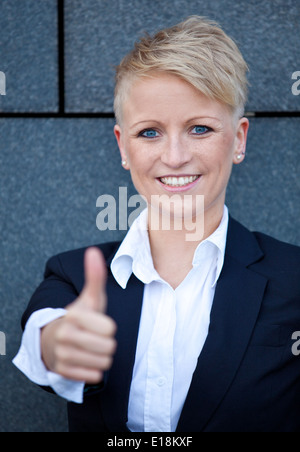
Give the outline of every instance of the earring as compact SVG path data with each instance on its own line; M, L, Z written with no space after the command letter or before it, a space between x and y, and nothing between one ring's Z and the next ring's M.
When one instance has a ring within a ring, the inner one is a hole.
M122 161L122 166L126 167L125 166L127 165L127 161L125 160Z

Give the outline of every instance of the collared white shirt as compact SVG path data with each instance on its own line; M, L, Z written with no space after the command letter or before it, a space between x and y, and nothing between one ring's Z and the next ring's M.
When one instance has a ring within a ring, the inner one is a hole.
M176 429L198 360L208 334L211 310L217 281L223 268L228 224L228 211L225 205L222 220L217 230L197 247L194 256L192 269L181 284L175 290L159 276L153 265L147 229L147 210L143 211L135 221L121 245L111 264L111 270L115 279L124 290L132 273L145 285L137 347L128 407L128 429L135 432L172 432ZM13 362L29 379L38 384L49 385L61 396L71 401L82 403L84 384L67 380L48 371L40 358L40 329L55 318L63 316L65 311L52 309L38 311L32 315L28 322L24 333L20 350Z

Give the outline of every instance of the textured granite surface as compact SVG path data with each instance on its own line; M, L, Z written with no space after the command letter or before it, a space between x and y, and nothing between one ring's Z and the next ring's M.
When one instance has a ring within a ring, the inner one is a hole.
M124 232L114 232L100 233L96 226L96 218L99 210L96 206L97 198L103 194L111 194L117 197L119 185L125 187L129 185L130 179L129 174L121 168L119 155L112 131L114 120L69 120L1 119L0 124L2 138L0 144L0 178L1 182L0 225L1 240L0 245L1 264L0 281L0 303L1 307L0 328L7 335L7 357L0 357L1 384L0 389L0 431L39 430L58 430L66 428L64 402L60 402L57 398L46 394L27 381L10 363L19 346L21 337L20 317L34 290L42 279L46 260L52 255L61 251L110 240L124 236ZM127 195L134 194L134 190L130 188Z
M0 5L0 70L6 74L6 96L0 96L0 111L11 112L41 112L58 110L57 61L57 8L55 0L45 0L41 1L31 0L1 0Z
M227 201L232 215L252 230L258 230L284 241L300 245L300 164L299 160L300 118L288 118L284 119L272 118L262 118L250 121L250 126L246 159L242 164L234 167L231 181L228 188Z
M68 111L108 112L112 111L112 100L114 77L114 67L131 48L135 40L146 31L152 33L163 27L172 25L194 14L206 16L219 22L223 27L238 43L251 71L249 79L251 88L247 109L251 111L263 111L300 110L300 98L292 95L292 74L300 69L300 3L296 0L275 0L271 1L251 0L209 0L196 0L192 1L182 0L164 1L150 0L65 0L66 24L66 105Z

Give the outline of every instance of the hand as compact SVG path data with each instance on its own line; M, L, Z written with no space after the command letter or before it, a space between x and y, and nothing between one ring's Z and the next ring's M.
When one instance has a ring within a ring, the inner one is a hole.
M43 360L48 369L71 380L83 381L89 384L99 383L103 377L103 372L111 367L116 347L116 342L114 338L116 331L116 324L112 319L105 315L107 298L105 289L106 283L106 264L100 251L96 248L91 248L86 251L84 264L85 270L85 285L83 291L75 302L68 306L66 316L51 323L43 328L41 338Z

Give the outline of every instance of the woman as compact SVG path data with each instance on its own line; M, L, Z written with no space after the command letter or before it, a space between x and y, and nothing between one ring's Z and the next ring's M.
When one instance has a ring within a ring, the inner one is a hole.
M167 431L300 431L300 360L292 352L292 335L300 329L300 249L277 241L263 234L250 232L230 217L225 204L226 190L233 164L239 164L244 160L249 122L243 115L247 94L247 65L233 41L214 23L195 15L181 24L142 39L117 68L115 99L116 126L114 130L124 168L130 171L136 190L147 199L148 207L135 222L122 243L112 243L89 249L70 252L53 258L48 262L44 281L34 295L23 318L24 335L21 349L14 362L33 382L50 388L69 401L70 431Z

